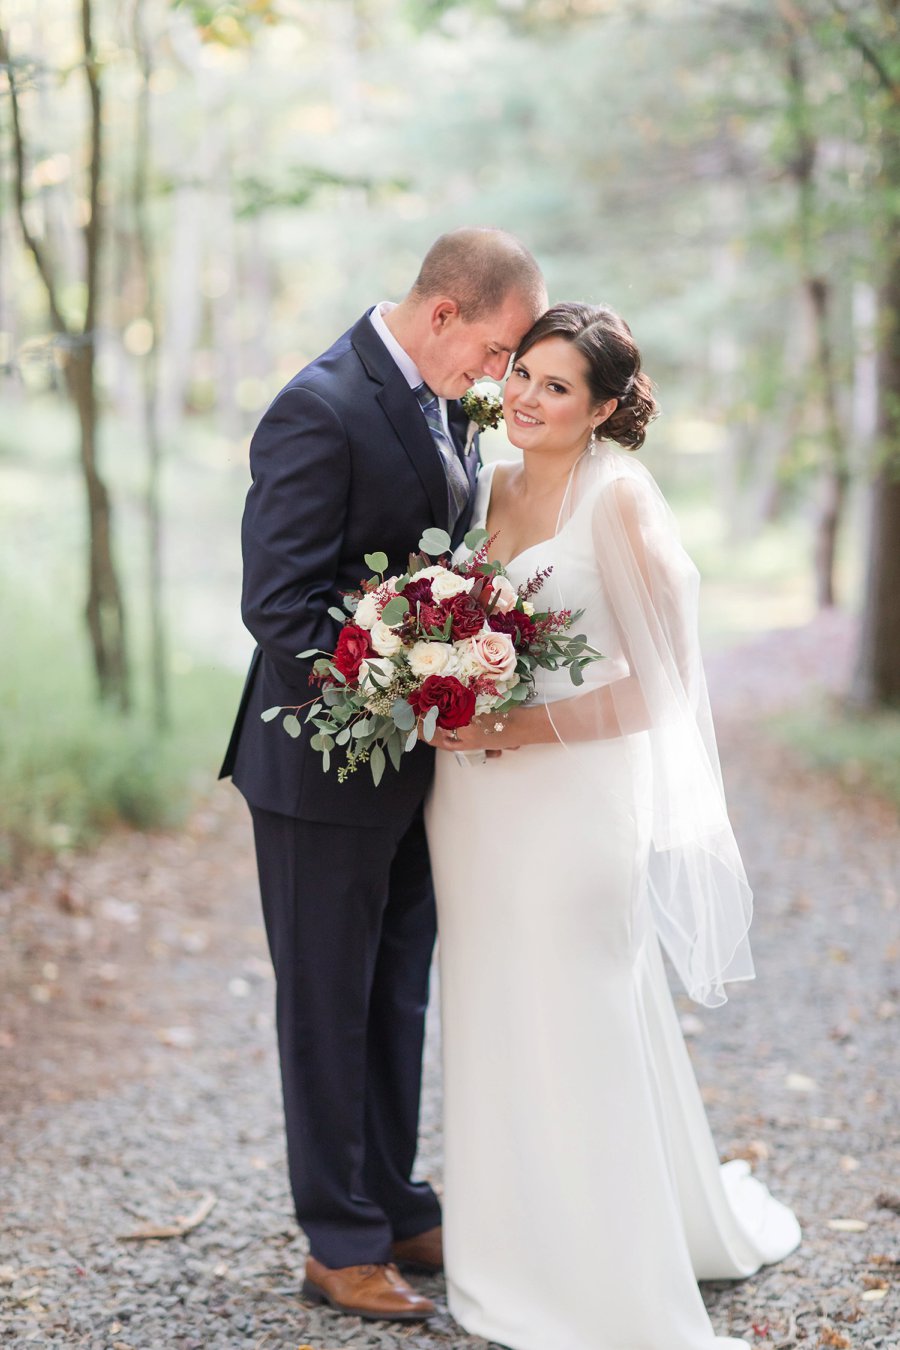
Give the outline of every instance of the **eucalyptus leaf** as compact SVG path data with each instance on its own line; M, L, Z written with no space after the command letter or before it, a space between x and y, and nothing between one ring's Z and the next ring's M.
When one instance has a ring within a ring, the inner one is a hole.
M308 649L296 655L296 659L307 659L320 653L320 649Z
M323 771L327 772L330 767L330 752L326 749L323 754L322 763Z
M431 557L438 557L448 552L451 547L451 537L447 532L436 527L429 527L423 534L419 542L419 548Z
M399 698L392 704L391 713L394 725L401 731L407 731L415 727L416 720L414 711L406 699Z
M414 726L407 737L404 747L404 752L407 753L411 752L414 748L418 739L418 728Z
M387 752L395 770L400 771L403 750L398 735L392 735L386 742Z
M426 740L431 741L434 735L438 717L439 711L437 707L433 705L426 714L423 720L423 734Z
M274 720L282 710L280 706L274 706L267 709L261 713L261 720L268 722Z
M369 760L369 764L375 786L377 787L380 782L384 772L386 760L384 751L380 744L376 743L372 748Z
M394 626L402 622L409 611L409 602L403 596L395 596L384 608L381 615L382 622L389 626Z
M364 560L367 566L374 572L381 574L385 572L389 564L389 560L386 554L380 550L372 553L368 553L364 556Z
M335 741L337 745L342 746L346 744L350 739L351 733L349 727L344 727L336 734Z
M346 620L346 612L334 606L328 608L327 612L332 618L336 619L339 623L344 624Z
M306 723L308 723L322 711L322 703L317 701L309 710L305 719Z
M570 676L573 684L577 686L583 685L584 681L584 677L581 669L577 665L570 668Z
M290 736L295 739L301 735L301 725L295 714L287 714L283 720L283 727Z
M473 528L465 536L463 541L466 548L475 553L480 547L490 536L488 530L481 528Z

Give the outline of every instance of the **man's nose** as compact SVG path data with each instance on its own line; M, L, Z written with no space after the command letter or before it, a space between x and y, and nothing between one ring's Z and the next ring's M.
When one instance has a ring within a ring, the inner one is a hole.
M510 358L507 353L500 352L496 354L490 353L486 358L483 365L484 374L495 380L500 381L505 377Z

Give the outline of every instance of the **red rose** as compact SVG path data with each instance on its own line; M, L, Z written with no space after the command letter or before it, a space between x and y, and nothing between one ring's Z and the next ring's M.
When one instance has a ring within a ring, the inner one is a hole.
M485 613L480 604L468 594L463 593L453 597L448 606L452 619L451 637L453 641L463 640L471 637L481 631L484 625Z
M418 717L426 714L431 707L438 707L437 726L447 730L468 725L473 718L476 700L475 692L465 686L454 676L427 676L420 688L409 695L408 700Z
M366 657L373 654L373 650L370 646L369 632L361 627L349 623L341 631L332 660L333 665L343 674L348 681L356 679L363 661Z
M537 627L533 619L522 611L514 609L504 612L496 611L488 616L488 625L492 631L508 634L517 648L527 647L534 639L537 633Z

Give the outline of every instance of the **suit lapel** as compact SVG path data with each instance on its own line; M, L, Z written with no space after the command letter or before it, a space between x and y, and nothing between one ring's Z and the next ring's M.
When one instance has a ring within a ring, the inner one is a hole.
M439 454L415 396L373 327L367 313L352 330L351 341L370 377L381 385L376 398L392 425L397 437L421 480L433 512L435 525L446 530L449 522L449 500L446 476Z

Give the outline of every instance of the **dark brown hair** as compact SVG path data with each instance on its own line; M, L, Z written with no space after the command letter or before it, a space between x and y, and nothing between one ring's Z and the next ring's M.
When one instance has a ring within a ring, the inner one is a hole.
M619 403L609 418L597 427L597 438L613 440L628 449L638 449L644 442L647 426L659 414L651 381L641 369L641 357L628 326L622 318L607 306L591 306L574 302L562 302L548 309L537 321L522 340L514 359L519 360L536 344L548 338L559 337L571 342L583 355L587 364L587 382L593 399L600 404L614 397Z
M411 293L421 300L441 295L451 298L459 305L460 317L466 322L474 322L494 313L502 307L510 292L518 292L536 317L546 303L546 292L542 274L534 257L515 236L503 230L487 227L464 227L440 236L426 254Z

